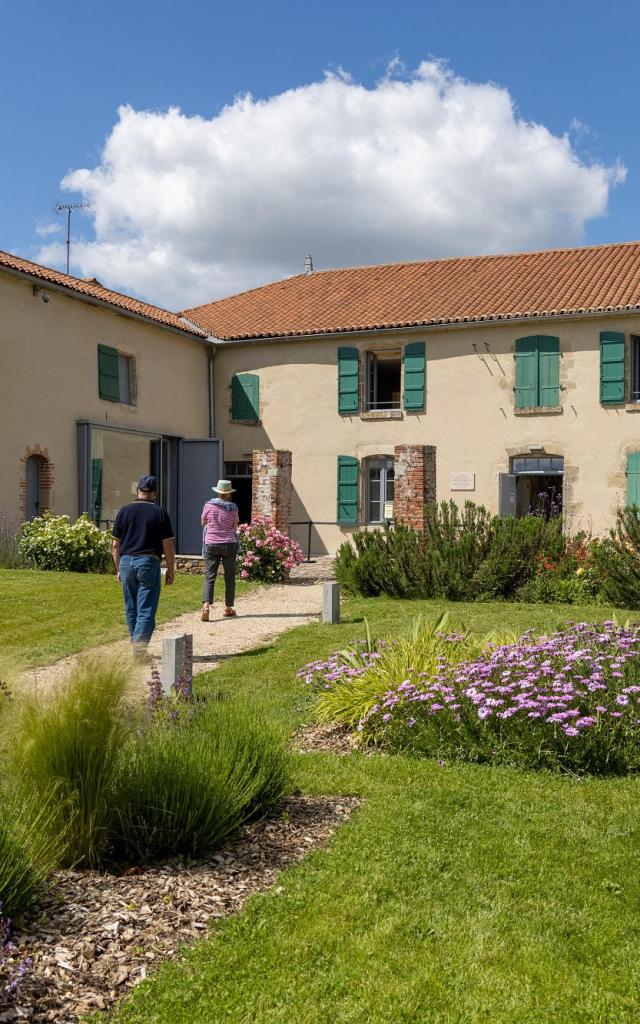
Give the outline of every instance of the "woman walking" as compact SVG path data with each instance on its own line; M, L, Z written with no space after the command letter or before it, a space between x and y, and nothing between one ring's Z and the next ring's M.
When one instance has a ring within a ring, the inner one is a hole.
M206 502L201 515L201 522L204 528L203 540L205 563L205 573L203 591L202 621L209 621L210 605L213 601L214 584L221 560L223 565L225 585L225 605L223 616L228 618L237 616L234 608L235 598L235 575L238 546L237 528L239 522L238 509L235 503L229 500L234 490L229 480L219 480L217 486L212 488L216 497Z

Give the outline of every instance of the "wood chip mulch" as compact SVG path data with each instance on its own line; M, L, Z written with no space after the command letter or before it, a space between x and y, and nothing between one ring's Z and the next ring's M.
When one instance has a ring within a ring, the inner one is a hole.
M168 864L142 870L134 869L122 876L75 871L59 872L54 889L42 902L40 916L23 932L12 937L21 955L33 958L33 966L20 991L17 1004L9 1008L0 1004L0 1022L27 1021L31 1024L76 1024L80 1016L107 1008L145 978L161 961L178 954L181 948L206 935L210 921L238 912L251 895L274 884L280 871L326 841L360 804L357 798L315 798L295 796L283 800L269 818L248 826L206 861Z
M331 753L343 756L358 752L366 756L380 755L380 751L376 748L359 743L357 735L345 727L333 725L309 724L300 727L293 735L291 741L292 748L300 753Z

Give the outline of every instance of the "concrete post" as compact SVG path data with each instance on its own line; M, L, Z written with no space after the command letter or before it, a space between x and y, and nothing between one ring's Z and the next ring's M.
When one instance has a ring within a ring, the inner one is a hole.
M323 589L323 623L336 624L340 622L340 585L336 582L325 582Z
M176 694L183 697L191 696L192 690L193 662L193 640L192 635L186 635L166 638L162 639L161 680L162 691L165 696Z

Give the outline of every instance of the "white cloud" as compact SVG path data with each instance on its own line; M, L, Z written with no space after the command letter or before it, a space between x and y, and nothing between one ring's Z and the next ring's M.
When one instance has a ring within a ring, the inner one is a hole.
M474 84L457 77L439 62L426 62L408 76L398 62L373 89L358 85L344 71L262 101L241 96L211 119L185 115L175 108L158 113L122 107L96 168L75 170L64 179L63 187L80 193L91 205L96 240L74 243L72 261L82 276L96 276L107 285L133 291L168 307L181 308L302 271L306 253L312 253L316 268L575 244L583 241L585 222L606 212L610 188L626 176L623 166L583 162L566 134L556 137L542 125L519 118L509 92L491 83Z
M59 223L55 222L37 222L35 229L37 235L44 238L61 232L61 227Z

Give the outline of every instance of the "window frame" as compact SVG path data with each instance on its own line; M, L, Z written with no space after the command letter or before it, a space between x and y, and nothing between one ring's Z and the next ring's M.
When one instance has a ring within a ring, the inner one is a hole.
M395 497L387 498L389 482L393 485L394 492L395 476L395 464L393 456L382 455L369 457L364 460L363 484L364 488L364 517L366 525L379 526L385 524L384 510L385 504L389 501L393 501ZM374 520L371 516L371 473L372 469L380 469L379 490L379 497L375 503L380 505L380 518ZM391 479L388 478L391 471Z
M403 362L403 348L383 349L372 349L365 352L364 396L363 407L363 412L396 412L402 410ZM380 363L398 361L398 398L396 402L380 403L377 396L378 390L378 367Z
M137 405L137 390L136 361L135 356L111 346L99 342L98 347L98 392L100 400L131 406ZM115 361L118 374L105 372L104 360L109 358ZM109 381L112 387L117 380L117 395L109 393ZM126 378L126 397L123 397L123 383Z
M640 403L640 335L631 334L629 337L629 357L628 394L625 396L628 402L634 404Z

